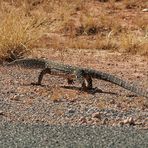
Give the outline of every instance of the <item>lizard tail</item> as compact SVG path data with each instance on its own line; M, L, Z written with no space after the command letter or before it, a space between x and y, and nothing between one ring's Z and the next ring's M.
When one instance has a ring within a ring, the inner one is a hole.
M25 68L36 69L43 69L47 67L46 64L47 66L47 62L43 59L38 60L40 59L33 59L29 58L27 59L22 59L16 60L5 65L8 66L20 66Z
M110 82L119 86L128 90L137 94L138 95L144 96L144 97L148 98L148 93L147 91L140 88L139 88L133 84L130 84L130 83L119 78L113 75L106 73L98 71L96 71L92 70L92 72L94 76L94 78L104 80Z

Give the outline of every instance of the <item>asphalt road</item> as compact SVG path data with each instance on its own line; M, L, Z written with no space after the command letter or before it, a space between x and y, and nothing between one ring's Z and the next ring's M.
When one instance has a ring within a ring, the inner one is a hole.
M120 148L147 148L148 146L148 130L137 130L133 128L128 127L124 128L119 127L91 126L70 126L66 125L64 126L59 126L40 124L32 125L28 124L16 123L5 122L1 122L0 125L0 148L9 148L7 147L14 148L36 148L40 147L45 148L43 147L56 148L60 147L63 148L77 148L75 147L82 148L93 148L97 147Z

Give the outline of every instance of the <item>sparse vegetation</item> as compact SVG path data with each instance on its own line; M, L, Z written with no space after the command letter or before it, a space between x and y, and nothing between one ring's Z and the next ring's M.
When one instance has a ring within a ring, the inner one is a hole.
M7 10L9 9L5 9L1 10L2 15L1 18L2 21L0 23L0 58L3 60L13 60L20 57L29 52L30 52L31 46L33 46L33 43L43 35L45 28L43 25L45 22L46 21L42 18L38 18L37 16L31 16L31 17L26 14L24 10L20 9L11 8L7 13Z
M130 33L125 33L127 34L122 34L120 38L121 39L120 42L120 48L122 51L134 54L140 53L141 54L146 54L148 51L148 44L147 46L148 41L148 37L147 35L143 36L139 36L138 38L138 35Z
M137 53L145 55L148 55L147 35L148 25L145 13L137 14L141 9L146 7L147 1L139 0L134 1L132 0L109 0L105 1L93 0L74 0L76 1L68 0L33 0L35 1L26 0L18 1L6 0L0 2L0 17L2 21L0 23L0 59L2 60L13 59L18 58L31 51L35 47L46 47L46 42L51 42L50 43L50 48L54 48L59 49L59 48L90 49L117 50L121 52ZM45 45L41 45L46 35L47 41L46 40ZM126 11L133 8L136 11L131 12ZM53 33L57 37L53 37ZM52 24L49 23L55 20ZM124 8L126 12L123 12Z
M123 5L124 3L125 8L129 9L138 8L143 8L147 7L147 0L142 0L144 1L138 0L123 0Z

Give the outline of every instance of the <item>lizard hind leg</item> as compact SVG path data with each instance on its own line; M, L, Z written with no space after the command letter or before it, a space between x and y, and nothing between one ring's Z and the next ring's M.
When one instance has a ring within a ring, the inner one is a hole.
M76 75L78 80L82 87L83 92L84 91L87 91L92 90L92 86L93 88L92 84L92 80L91 76L85 74L83 70L81 71L76 72Z
M82 85L85 85L86 91L91 94L95 94L97 92L104 92L102 90L97 88L98 87L93 88L92 79L93 78L89 75L86 75L84 76L85 80L85 84Z
M82 90L87 90L87 88L84 76L84 72L81 70L77 70L79 71L75 71L76 79L81 85L82 86Z
M92 83L92 79L91 76L87 75L83 77L85 78L85 84L88 90L92 89L93 87Z

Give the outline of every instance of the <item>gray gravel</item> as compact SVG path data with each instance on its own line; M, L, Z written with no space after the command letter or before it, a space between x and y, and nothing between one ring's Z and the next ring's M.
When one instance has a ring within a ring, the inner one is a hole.
M4 122L0 124L0 147L3 148L9 148L7 147L14 148L32 148L43 147L41 148L48 147L55 148L59 147L76 148L76 147L83 148L99 147L118 148L147 148L148 146L148 130L137 130L133 128L114 127L96 126L67 126L69 125L61 126L57 126L42 124L36 124L36 125L17 123Z
M127 148L131 147L136 148L148 148L148 130L143 129L147 129L148 113L147 103L145 99L134 96L130 97L125 94L130 94L129 92L105 82L99 81L94 81L94 86L102 88L106 91L103 93L89 94L81 93L76 90L67 90L60 87L56 88L55 86L62 86L67 85L66 81L61 78L50 77L48 74L44 79L45 86L42 87L38 86L31 86L30 83L35 82L38 74L38 72L21 69L22 70L17 69L13 70L13 68L7 69L0 66L0 148L17 148L55 147L81 148L84 147L108 147ZM118 123L122 122L131 117L133 118L136 124L131 125L127 124L123 125ZM102 117L97 120L92 119L92 117L95 113L99 113ZM141 84L147 84L143 82L147 77L147 71L143 70L145 74L145 78L141 77ZM59 101L53 101L54 97L57 93ZM106 92L117 92L117 96L111 93L104 93ZM83 118L86 118L86 122L81 122ZM76 88L79 84L75 84ZM106 119L107 123L103 123ZM132 105L130 107L126 104ZM144 130L139 130L140 128Z
M112 125L117 125L129 118L133 118L137 127L143 128L147 127L148 115L148 111L146 102L144 98L139 99L138 97L128 97L124 95L114 95L109 93L103 93L89 94L81 93L77 90L65 89L61 86L67 85L66 81L61 78L51 77L48 74L44 79L43 84L46 84L43 87L39 86L34 86L30 85L31 82L35 82L37 78L39 71L28 70L16 68L14 74L13 67L8 69L9 68L0 67L0 118L3 120L13 121L27 123L41 123L43 122L49 124L62 124L77 125L82 124L82 118L86 118L86 124L96 124L92 117L94 113L101 113L101 119L97 121L97 124L104 124L103 120L109 120L105 124ZM107 92L113 92L109 89L117 88L117 87L104 82L94 81L95 86L100 86L100 84L107 88ZM118 88L120 94L120 89L123 94L128 92L121 88ZM59 101L52 101L57 97ZM58 85L57 89L54 85ZM140 101L136 102L137 98ZM128 104L132 106L125 105L123 104ZM80 85L76 85L76 87Z

